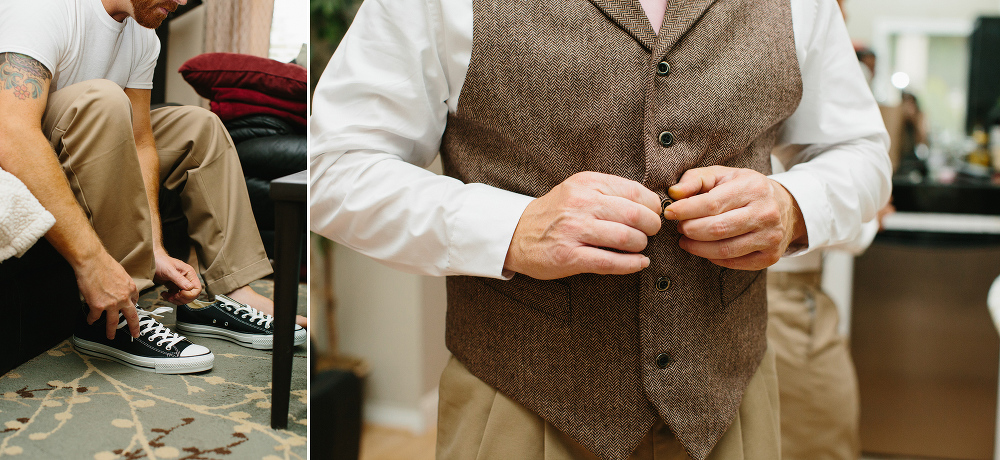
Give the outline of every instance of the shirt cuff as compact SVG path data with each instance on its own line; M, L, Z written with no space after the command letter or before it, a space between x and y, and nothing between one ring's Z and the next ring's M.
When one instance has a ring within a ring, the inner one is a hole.
M807 234L807 245L793 244L786 249L784 256L789 256L805 254L819 247L825 246L831 237L827 220L834 214L828 202L822 181L818 181L807 173L798 171L788 171L768 176L784 187L794 198L803 216Z
M449 246L449 271L491 278L510 279L515 273L504 269L504 264L513 234L521 216L527 206L535 198L481 184L469 184L470 192L455 215L455 219L452 225L452 236Z

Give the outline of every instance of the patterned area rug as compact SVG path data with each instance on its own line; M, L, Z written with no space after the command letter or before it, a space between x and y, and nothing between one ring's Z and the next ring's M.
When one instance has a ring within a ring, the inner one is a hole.
M219 459L304 459L306 455L306 347L296 347L291 386L292 390L287 431L270 429L271 373L271 352L242 347L227 341L192 336L192 342L206 346L215 354L214 368L206 372L183 375L161 375L135 370L114 362L79 354L65 341L0 378L0 458L49 459L177 459L196 460ZM147 310L166 305L155 292L143 296L139 305ZM270 297L273 283L265 280L253 284L254 289ZM158 320L172 327L176 321L172 311ZM305 289L300 287L299 314L305 314Z

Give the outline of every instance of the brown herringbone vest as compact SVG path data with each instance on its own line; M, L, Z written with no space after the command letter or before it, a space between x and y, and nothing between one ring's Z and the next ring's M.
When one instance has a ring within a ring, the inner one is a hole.
M637 0L591 0L523 1L473 0L474 28L471 62L455 114L449 116L441 150L446 173L467 183L478 182L537 197L578 171L597 171L636 180L665 198L665 190L690 168L717 164L769 172L769 154L782 123L798 105L802 92L788 0L670 0L660 34L655 36ZM469 277L448 278L447 346L473 374L536 413L604 458L625 459L660 416L695 459L705 458L733 420L745 389L765 349L766 306L765 279L761 273L724 269L680 249L675 225L667 222L644 250L652 265L637 274L625 276L582 275L544 282L520 274L509 281Z

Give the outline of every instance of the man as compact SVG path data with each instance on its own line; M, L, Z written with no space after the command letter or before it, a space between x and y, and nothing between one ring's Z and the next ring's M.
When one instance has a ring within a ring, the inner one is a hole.
M194 107L166 108L150 113L150 92L159 43L153 31L183 1L123 0L43 0L32 2L2 2L0 12L0 166L20 179L57 220L45 237L73 266L90 327L79 327L72 340L79 351L114 359L136 368L163 373L194 372L210 368L214 359L211 352L184 339L136 308L139 292L160 283L168 287L162 298L179 306L195 300L203 290L196 271L189 264L169 256L163 247L157 194L160 186L180 192L190 231L209 292L228 295L208 307L222 318L245 316L262 326L253 334L269 335L270 326L256 309L273 312L272 301L253 292L246 284L271 272L251 212L237 155L224 128L213 114ZM221 320L227 324L191 332L231 336L233 327ZM198 323L186 309L178 313L178 319Z
M393 266L423 274L449 275L447 345L455 356L440 379L438 458L738 458L780 458L774 356L766 347L766 296L761 271L787 252L806 251L852 238L888 197L889 177L885 132L857 66L833 0L512 2L453 0L384 3L366 1L316 89L312 122L312 229ZM804 144L790 171L769 177L769 153L775 144ZM422 171L440 149L447 178Z

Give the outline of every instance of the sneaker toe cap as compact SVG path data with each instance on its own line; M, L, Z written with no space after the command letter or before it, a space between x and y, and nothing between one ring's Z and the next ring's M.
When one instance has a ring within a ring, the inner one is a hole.
M203 346L195 344L191 344L182 351L180 355L182 357L189 357L205 355L212 353L209 349Z

